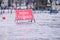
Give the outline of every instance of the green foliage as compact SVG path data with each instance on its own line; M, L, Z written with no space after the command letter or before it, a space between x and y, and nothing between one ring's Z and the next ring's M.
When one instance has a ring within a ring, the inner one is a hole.
M46 5L40 5L39 8L41 9L45 9L46 7Z
M40 4L39 9L46 9L46 8L50 9L52 7L50 6L45 5L41 5Z

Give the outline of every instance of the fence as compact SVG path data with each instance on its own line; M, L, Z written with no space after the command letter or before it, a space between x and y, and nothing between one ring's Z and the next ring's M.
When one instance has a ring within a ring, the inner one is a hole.
M5 14L10 13L8 14L16 13L16 10L6 9L4 10L0 10L0 14L2 14L7 13ZM45 11L37 10L33 10L34 15L36 12L36 14L41 13L52 13L51 11L43 10ZM53 14L54 13L57 12L55 13L60 13L60 11L55 12L57 11L54 12L53 10Z

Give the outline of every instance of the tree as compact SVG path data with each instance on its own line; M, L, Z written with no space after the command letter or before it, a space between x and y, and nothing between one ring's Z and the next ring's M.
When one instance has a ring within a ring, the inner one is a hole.
M0 0L0 5L1 7L2 0Z

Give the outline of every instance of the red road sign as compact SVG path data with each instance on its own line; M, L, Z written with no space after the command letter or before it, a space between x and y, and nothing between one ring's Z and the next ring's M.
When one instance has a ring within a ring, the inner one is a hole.
M27 10L16 10L16 20L33 20L34 18L33 14L31 9Z

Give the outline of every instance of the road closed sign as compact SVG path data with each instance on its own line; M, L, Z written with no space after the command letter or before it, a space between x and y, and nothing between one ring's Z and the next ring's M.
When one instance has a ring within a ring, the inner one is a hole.
M16 10L16 20L33 20L34 18L33 14L31 9L27 10Z

